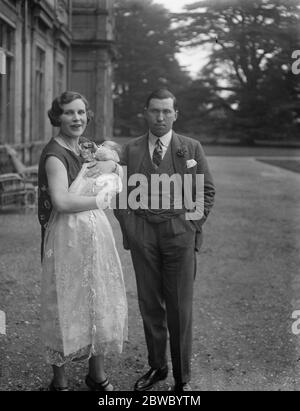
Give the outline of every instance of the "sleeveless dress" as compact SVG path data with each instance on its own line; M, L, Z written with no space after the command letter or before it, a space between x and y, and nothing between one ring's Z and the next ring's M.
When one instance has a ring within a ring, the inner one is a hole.
M110 223L102 209L73 213L58 213L53 209L45 231L42 267L42 336L46 349L46 359L49 364L60 366L71 360L89 358L93 355L105 354L109 352L122 352L123 343L127 338L127 301L122 269ZM99 190L100 194L100 202L106 207L111 198L121 189L120 178L115 174L104 174L96 179L85 177L87 163L84 163L77 177L69 187L69 191L79 195L95 195Z
M52 203L48 188L48 181L45 166L47 158L51 156L57 157L65 166L67 173L69 187L78 175L82 167L83 159L72 151L63 147L53 138L45 145L40 157L38 172L38 217L41 228L41 259L43 259L43 247L45 231L52 211Z

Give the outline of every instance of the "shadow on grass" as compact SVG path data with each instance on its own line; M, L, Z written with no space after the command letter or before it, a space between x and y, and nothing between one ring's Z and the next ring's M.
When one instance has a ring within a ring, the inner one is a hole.
M300 160L290 159L255 159L258 161L262 162L278 167L286 169L293 172L300 173Z

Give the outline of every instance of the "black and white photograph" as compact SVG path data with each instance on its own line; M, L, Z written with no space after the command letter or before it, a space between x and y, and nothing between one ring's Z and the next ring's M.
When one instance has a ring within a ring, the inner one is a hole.
M119 406L129 408L140 405L198 406L203 392L300 391L300 0L0 0L0 391L97 391L97 406Z

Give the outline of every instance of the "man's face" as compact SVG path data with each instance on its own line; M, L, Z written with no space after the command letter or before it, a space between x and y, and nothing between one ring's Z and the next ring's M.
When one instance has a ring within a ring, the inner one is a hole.
M177 111L174 110L174 103L172 98L160 99L156 99L154 98L150 100L148 108L145 109L145 113L144 115L150 130L155 136L160 137L164 135L169 132L172 128L173 124L177 118Z

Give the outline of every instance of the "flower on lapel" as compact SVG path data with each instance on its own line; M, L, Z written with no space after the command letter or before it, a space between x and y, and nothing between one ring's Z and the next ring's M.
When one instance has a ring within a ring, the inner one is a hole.
M179 157L184 157L186 152L187 152L186 148L183 146L177 149L179 150L176 151L176 155Z

